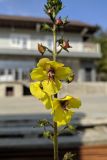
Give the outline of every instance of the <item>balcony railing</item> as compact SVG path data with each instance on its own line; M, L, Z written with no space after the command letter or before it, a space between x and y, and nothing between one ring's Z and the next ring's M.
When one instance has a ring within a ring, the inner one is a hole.
M89 53L100 53L100 45L98 44L93 43L81 42L70 42L70 45L73 47L69 50L72 52L72 51L77 52L81 52L86 53L84 52ZM17 45L16 47L11 45L6 44L8 45L4 46L3 44L3 47L1 42L0 47L0 49L5 49L3 50L7 49L5 50L10 49L25 50L25 49L29 51L30 50L35 50L35 44L34 46L32 45L28 46L30 47L21 46L19 46ZM40 42L43 43L45 45L47 45L47 42L45 41L41 42L43 41ZM49 46L52 47L52 45ZM32 40L31 43L32 44Z
M78 52L82 52L95 53L95 52L98 53L100 52L100 46L101 45L92 43L82 42L84 43L80 42L81 43L77 42L73 42L71 43L72 47L72 51Z

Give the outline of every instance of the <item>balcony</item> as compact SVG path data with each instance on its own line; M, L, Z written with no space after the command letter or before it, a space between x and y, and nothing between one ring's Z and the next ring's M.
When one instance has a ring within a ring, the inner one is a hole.
M82 42L84 43L80 42L73 42L71 43L72 47L71 51L78 52L84 52L88 53L86 52L91 53L100 53L100 46L97 42L97 44L91 43L84 42L86 43Z
M70 53L71 54L66 54L65 52L59 56L74 57L81 57L86 58L84 57L91 58L101 58L100 44L99 46L99 44L82 42L70 42L71 46L73 47L69 49ZM35 45L30 45L30 46L25 48L25 46L23 47L22 45L21 47L17 46L16 47L11 45L4 46L3 47L1 43L0 46L0 54L11 54L15 55L13 54L18 55L32 55L36 54L38 55L37 51L38 53L38 51L35 50ZM40 42L47 46L48 44L48 42L44 41L42 41ZM32 39L30 42L31 44L35 44ZM51 53L46 53L46 55L48 55ZM52 47L52 45L49 46ZM36 44L38 44L37 42Z

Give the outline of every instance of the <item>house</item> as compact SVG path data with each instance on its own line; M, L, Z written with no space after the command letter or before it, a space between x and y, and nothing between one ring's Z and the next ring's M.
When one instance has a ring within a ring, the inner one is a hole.
M29 79L29 73L31 69L35 67L38 61L41 57L40 53L38 53L37 48L37 43L41 43L50 47L51 49L53 44L52 33L48 31L48 32L41 30L41 26L45 23L51 24L51 23L48 19L44 18L40 18L28 17L18 16L0 15L0 87L2 84L2 88L5 88L6 84L4 86L4 82L7 83L11 83L10 87L6 88L6 93L7 95L12 93L13 91L12 87L11 87L14 81L15 82L24 81ZM86 81L96 81L96 67L95 65L96 59L101 58L100 46L97 44L88 42L88 39L94 35L98 30L98 26L93 26L88 24L77 21L69 21L71 22L67 25L66 25L64 29L60 29L60 30L57 37L58 39L64 36L66 40L70 39L69 40L72 47L69 52L69 53L64 52L59 55L57 59L60 61L65 63L65 65L70 66L72 67L75 73L75 81L81 82ZM44 56L50 57L50 53L46 53L46 55Z
M46 119L51 120L52 117L48 114L48 110L44 111L46 109L30 96L28 98L20 96L29 94L28 86L29 74L30 70L36 66L36 64L41 57L37 50L37 44L42 43L52 48L52 35L50 32L40 31L42 23L50 23L49 19L26 17L0 15L0 98L1 105L0 110L0 159L6 160L13 159L22 160L20 159L32 160L36 159L41 160L51 160L53 156L53 150L51 141L43 138L43 129L38 127L38 120L42 119ZM64 30L60 30L58 33L58 38L60 38L63 34L67 41L69 39L72 46L69 53L64 52L58 56L58 60L65 63L65 65L70 66L74 69L75 75L76 76L75 81L78 81L71 87L72 84L65 85L63 89L64 93L73 94L78 90L78 93L82 96L83 110L82 110L76 114L71 124L77 127L77 132L71 134L65 131L59 136L59 156L61 160L63 156L66 152L71 152L75 154L75 158L79 160L107 160L107 123L106 104L107 88L107 84L103 83L96 83L96 60L101 58L100 48L99 44L89 43L88 40L91 37L98 31L98 27L76 21L70 21L70 23L66 26ZM18 96L18 98L1 98L1 97L6 96L13 96L11 95ZM50 57L49 52L45 56ZM88 97L87 93L93 95ZM87 83L87 81L95 83L91 83ZM50 126L49 128L50 132L51 130ZM79 82L79 85L76 83Z

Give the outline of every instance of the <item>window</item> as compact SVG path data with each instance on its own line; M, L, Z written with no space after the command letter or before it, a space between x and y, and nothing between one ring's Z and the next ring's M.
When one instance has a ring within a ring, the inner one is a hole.
M6 87L6 96L13 96L14 94L14 88L12 87Z
M12 74L12 70L10 69L8 69L8 75L11 75Z
M29 78L29 76L28 71L23 71L22 74L22 79L24 80L28 80Z
M11 34L10 39L10 43L11 47L18 48L30 49L31 45L30 36L29 35L21 34Z
M21 44L20 43L20 37L12 37L12 44L17 45Z
M15 80L18 80L19 78L19 73L17 69L15 72Z
M91 81L91 73L92 69L90 68L85 68L85 77L86 81Z
M0 69L0 76L4 75L5 73L3 69Z
M24 37L22 42L23 48L27 48L27 39L25 38Z

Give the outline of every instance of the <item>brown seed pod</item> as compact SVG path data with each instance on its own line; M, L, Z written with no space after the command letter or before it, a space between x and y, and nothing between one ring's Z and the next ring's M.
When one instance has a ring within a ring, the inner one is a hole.
M45 53L46 49L46 47L41 44L38 44L38 51L43 55Z

